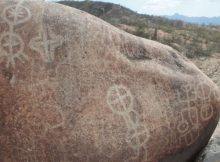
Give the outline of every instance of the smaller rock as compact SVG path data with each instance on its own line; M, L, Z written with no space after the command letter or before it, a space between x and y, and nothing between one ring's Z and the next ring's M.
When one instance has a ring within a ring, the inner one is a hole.
M202 153L199 158L196 162L220 162L220 136L215 136L215 137L211 139L210 143L208 145Z

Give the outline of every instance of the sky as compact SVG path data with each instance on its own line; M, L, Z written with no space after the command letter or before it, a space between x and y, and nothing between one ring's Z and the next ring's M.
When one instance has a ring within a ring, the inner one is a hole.
M220 16L220 0L94 0L96 1L111 2L122 5L135 11L139 13L154 15L172 15L176 13L177 13L188 16L197 16L195 17L201 16L212 17L216 16ZM52 0L47 0L50 1L54 1ZM82 0L77 0L80 1Z

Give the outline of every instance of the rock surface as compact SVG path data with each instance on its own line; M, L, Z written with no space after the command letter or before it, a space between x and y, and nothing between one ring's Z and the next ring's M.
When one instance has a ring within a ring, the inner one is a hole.
M205 57L191 60L208 76L220 87L220 55L219 53L215 53L217 54L214 54L210 57ZM220 123L219 123L209 143L202 153L200 155L197 161L198 162L219 162L220 160Z
M22 162L26 161L37 162L116 162L184 162L189 161L206 145L216 126L219 117L220 93L216 85L207 77L191 62L169 47L152 41L139 38L121 31L101 20L81 11L55 4L38 1L9 0L0 2L1 17L0 22L0 86L0 162Z
M214 133L211 138L211 139L206 147L201 153L198 157L196 161L197 162L219 162L220 160L220 124L218 124L217 128L216 128Z
M200 70L201 70L209 77L218 85L219 88L220 86L220 53L216 53L211 56L207 57L196 58L192 59L192 63L193 61Z
M220 160L220 137L218 136L217 136L213 138L212 139L209 144L202 153L196 162L219 162Z

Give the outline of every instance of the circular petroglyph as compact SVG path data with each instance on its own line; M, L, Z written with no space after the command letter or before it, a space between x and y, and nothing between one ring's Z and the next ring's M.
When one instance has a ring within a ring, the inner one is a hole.
M212 117L214 113L214 109L212 105L208 107L203 107L203 110L202 108L200 114L203 121L208 121L211 117L212 119Z
M14 32L14 26L25 22L29 20L31 16L30 10L18 4L16 5L12 5L5 8L4 8L2 16L9 26L9 31L5 33L3 33L0 37L0 51L1 49L0 58L0 63L6 60L6 66L8 69L11 64L14 69L15 65L15 60L17 59L22 62L24 63L24 60L28 60L27 56L23 53L24 47L24 43L22 39L19 35Z
M150 136L149 133L148 129L144 128L146 127L141 127L141 129L132 129L128 130L128 132L126 140L129 146L133 148L134 149L139 149L145 145L149 139Z
M3 17L6 22L10 25L14 25L13 26L23 23L25 23L27 21L31 18L31 14L29 10L25 7L16 5L14 5L6 7L3 11Z
M107 102L110 108L113 112L117 114L122 115L131 111L132 110L133 102L133 97L131 93L125 86L119 85L113 85L109 90L107 96Z
M197 97L201 99L210 99L211 95L211 87L208 85L204 83L200 84L199 84L197 88L198 94L197 92Z
M7 32L3 34L2 34L0 38L0 44L3 50L4 50L10 55L16 55L22 52L24 48L24 43L22 39L18 34L14 33Z
M14 68L15 66L15 60L17 59L23 62L28 59L26 55L23 53L24 47L24 43L22 39L18 34L14 33L6 32L0 36L0 50L3 52L0 55L0 59L6 59L7 63L6 67L7 66L8 68L11 64Z
M116 114L122 116L124 120L127 127L127 131L125 141L127 142L128 146L132 148L135 153L135 159L139 157L141 149L146 147L146 143L147 143L150 137L150 135L149 131L144 124L140 119L141 118L139 113L134 109L134 98L129 89L122 85L113 85L109 90L107 94L107 102L108 104L110 109Z
M187 121L183 121L179 123L177 127L177 128L180 133L184 133L188 131L189 127L189 125Z

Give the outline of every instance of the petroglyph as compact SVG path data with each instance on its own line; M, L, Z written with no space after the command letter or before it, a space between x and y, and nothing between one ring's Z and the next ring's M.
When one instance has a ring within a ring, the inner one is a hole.
M201 108L201 110L200 114L203 121L208 121L211 117L212 119L212 117L214 113L214 109L212 105L206 105L206 108L205 106Z
M38 36L32 39L29 44L30 48L35 51L39 53L40 53L41 57L46 63L50 63L54 61L55 57L55 53L56 49L62 45L64 41L63 42L63 37L59 35L57 35L51 31L52 30L46 27L41 29Z
M121 85L114 85L108 90L107 95L107 102L109 106L110 109L116 114L122 116L124 120L127 127L127 130L126 141L128 144L134 151L136 155L134 158L138 158L140 154L140 150L141 148L145 148L148 141L150 137L149 132L145 125L143 125L140 121L140 116L137 111L133 108L133 104L134 100L133 96L130 91L125 86ZM147 156L146 153L145 156Z
M60 106L56 105L47 105L47 107L52 107L55 111L59 112L58 113L61 117L61 121L56 124L52 124L46 123L45 125L45 129L43 133L43 136L46 135L47 132L54 129L61 127L64 127L65 125L65 116Z
M180 145L183 144L187 145L188 146L189 146L194 143L199 136L199 132L197 131L196 131L193 130L189 131L185 134L180 136L179 139Z
M128 128L127 137L126 135L126 140L129 146L135 150L138 157L140 153L140 148L145 146L149 139L149 132L147 128L143 125L141 126L137 126L133 128Z
M132 96L130 91L125 87L121 85L115 85L110 88L107 95L107 102L109 106L113 112L119 115L125 115L123 114L128 113L132 110L133 106L133 96Z
M201 123L209 120L213 117L214 111L214 109L210 102L211 100L211 95L212 87L206 84L204 80L199 80L199 82L196 82L196 79L188 83L183 85L179 91L177 91L177 98L178 102L184 105L180 113L180 119L178 122L177 126L177 130L181 135L179 138L179 144L185 144L189 146L190 145L198 139L200 131L203 127ZM198 106L194 106L193 102L194 103L196 103L201 100L203 101Z
M21 6L21 3L16 4L18 5L7 6L9 7L4 8L2 15L3 18L7 23L9 27L9 31L4 33L0 36L0 52L1 50L0 57L0 63L3 63L1 62L6 61L6 66L8 69L11 65L14 69L15 68L16 62L16 60L18 60L23 63L28 60L28 58L24 53L24 43L20 35L14 32L14 27L19 24L24 23L30 19L31 18L31 14L29 10L30 9L24 8L26 7Z
M6 66L7 68L10 67L11 64L13 68L14 66L15 68L15 63L16 59L17 59L23 63L26 61L24 60L28 60L28 57L23 53L24 47L24 43L22 39L18 34L14 33L7 32L7 33L2 34L0 37L0 49L2 52L0 54L0 59L1 57L0 63L6 60Z
M198 152L202 143L207 142L219 114L218 108L220 99L219 90L214 88L213 83L185 58L169 47L149 40L141 39L125 33L96 18L74 9L66 8L59 5L40 2L41 0L9 0L1 3L0 45L0 82L3 86L0 90L0 104L2 108L0 125L2 129L0 137L0 154L3 153L0 161L35 162L64 161L128 161L137 162L168 161L177 155L181 162L191 159L191 155L185 154L180 150L193 153ZM175 65L181 63L181 68Z
M189 129L189 123L185 120L181 121L178 125L177 128L180 133L184 133L188 131Z
M198 112L196 108L197 107L188 108L190 109L185 109L182 111L181 112L181 121L178 123L177 128L178 132L182 134L181 135L179 138L179 142L180 146L182 144L190 145L195 141L197 140L198 136L199 130L201 127L201 125L199 123L198 116ZM193 133L194 132L195 132L197 133ZM198 135L194 135L196 134L197 134Z
M31 15L30 10L27 8L18 4L19 5L14 5L6 7L3 11L3 19L8 23L10 27L27 22L29 19L30 21Z

